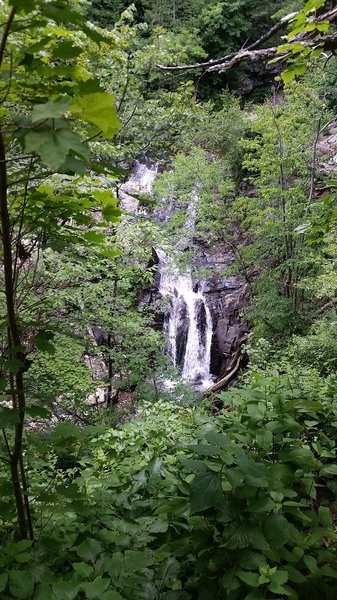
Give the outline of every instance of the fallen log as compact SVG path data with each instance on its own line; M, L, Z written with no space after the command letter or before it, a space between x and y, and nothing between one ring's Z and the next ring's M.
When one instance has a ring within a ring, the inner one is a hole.
M225 376L204 392L205 397L206 396L210 393L213 393L223 389L227 387L229 383L233 380L238 371L240 367L241 361L241 351L233 367L228 371L227 372Z

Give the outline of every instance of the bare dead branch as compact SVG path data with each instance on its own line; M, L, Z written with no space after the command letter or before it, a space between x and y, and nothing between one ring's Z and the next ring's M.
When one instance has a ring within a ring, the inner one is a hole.
M156 65L161 71L184 71L196 69L202 69L206 72L215 72L222 73L228 71L236 65L244 61L252 62L261 60L266 61L270 60L277 55L278 46L273 46L268 48L256 49L262 44L268 40L279 31L287 26L290 17L281 20L257 40L246 48L242 48L236 52L227 55L219 59L185 65L172 66ZM304 47L314 48L319 46L326 50L333 50L337 49L337 32L323 36L318 35L313 32L304 32L288 40L291 42L300 41ZM317 23L321 23L325 21L333 22L337 21L337 6L331 10L324 13L317 18ZM283 59L287 57L288 53L279 53L278 56Z

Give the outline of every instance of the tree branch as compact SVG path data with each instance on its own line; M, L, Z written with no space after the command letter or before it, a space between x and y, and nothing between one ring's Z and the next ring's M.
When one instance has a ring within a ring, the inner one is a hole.
M286 52L277 54L278 46L260 49L256 48L268 40L277 32L286 27L292 15L287 16L271 28L255 42L248 46L219 59L185 65L174 66L156 65L161 71L183 71L197 69L203 69L207 72L215 72L222 73L228 71L236 65L244 61L248 61L253 62L259 60L270 60L277 55L281 58L285 58L289 53ZM315 35L311 32L304 32L288 40L290 43L297 41L302 42L304 47L312 47L321 46L325 50L333 50L337 48L337 33L321 36ZM337 6L331 10L319 16L316 20L318 24L328 20L331 23L337 21Z
M16 7L13 7L10 13L7 21L5 25L4 31L1 39L0 46L0 67L2 64L6 46L7 39L9 35L11 27L15 17L16 11Z

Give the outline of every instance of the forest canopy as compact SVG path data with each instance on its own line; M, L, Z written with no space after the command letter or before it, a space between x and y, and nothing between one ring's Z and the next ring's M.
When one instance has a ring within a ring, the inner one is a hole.
M337 426L336 215L337 99L336 88L337 8L334 1L156 0L1 0L0 5L0 282L0 600L281 600L334 600L337 574Z

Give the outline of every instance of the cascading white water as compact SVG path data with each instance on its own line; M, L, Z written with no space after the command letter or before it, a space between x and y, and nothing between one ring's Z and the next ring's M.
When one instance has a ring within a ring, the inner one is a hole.
M158 165L154 164L148 165L137 160L131 175L125 183L120 187L119 194L121 208L129 213L139 213L144 211L140 210L138 200L132 195L145 194L151 194L153 184L158 170Z
M132 174L128 180L127 185L128 191L134 190L138 193L146 193L150 194L152 191L153 184L158 171L158 165L154 164L150 166L144 163L137 161Z
M211 386L213 382L210 372L212 333L212 320L210 312L201 289L194 291L192 278L190 273L180 274L172 259L162 250L158 249L160 281L159 291L162 296L170 298L170 306L165 325L168 341L169 354L174 365L180 369L184 379L188 381L196 388L201 390ZM129 195L143 193L151 193L153 184L158 170L158 165L137 162L132 175L123 187L125 192ZM197 213L198 194L196 185L188 211L189 216L185 224L184 231L193 232ZM188 240L184 234L178 246L185 245ZM172 212L172 206L168 212Z
M210 372L210 368L212 333L212 318L201 290L194 291L192 278L190 274L179 274L171 259L161 250L157 250L161 278L159 290L161 295L170 297L171 304L166 326L168 338L169 352L174 366L181 368L183 378L199 389L205 389L213 384Z

